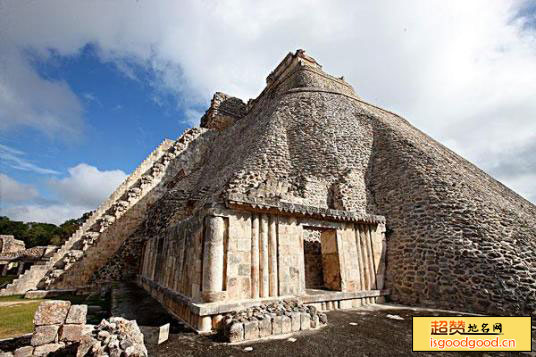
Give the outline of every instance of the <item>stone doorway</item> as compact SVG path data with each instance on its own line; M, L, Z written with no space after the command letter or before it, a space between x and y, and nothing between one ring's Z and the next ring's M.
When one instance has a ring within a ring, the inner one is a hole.
M306 289L323 290L330 290L341 291L341 279L339 255L337 246L336 229L325 229L308 227L304 227L304 251L305 285Z

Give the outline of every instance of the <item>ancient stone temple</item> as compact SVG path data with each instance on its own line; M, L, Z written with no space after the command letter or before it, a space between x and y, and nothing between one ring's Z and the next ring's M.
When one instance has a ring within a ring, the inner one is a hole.
M199 127L188 130L175 141L165 140L55 254L47 264L34 266L0 293L15 294L31 289L80 288L119 280L134 279L173 314L202 332L216 328L225 313L290 297L324 310L350 308L387 299L405 304L504 314L533 313L536 309L536 207L395 114L363 101L348 82L325 73L316 61L300 50L288 54L267 78L267 85L256 99L245 101L217 92Z

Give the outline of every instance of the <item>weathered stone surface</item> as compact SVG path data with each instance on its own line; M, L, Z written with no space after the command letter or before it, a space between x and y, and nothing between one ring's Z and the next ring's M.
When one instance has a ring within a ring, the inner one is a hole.
M144 343L147 345L157 345L167 341L169 335L169 331L170 325L169 323L159 327L147 326L140 326L140 329L143 334L144 338Z
M320 317L316 314L311 317L310 318L310 327L314 329L320 327L319 318Z
M282 326L283 322L282 320L282 316L274 316L272 320L272 334L274 335L278 335L282 333Z
M259 337L263 338L264 337L270 336L272 333L272 321L270 316L268 315L264 315L262 319L258 321L259 327Z
M34 332L32 336L31 342L32 346L38 346L48 344L53 342L57 342L58 338L58 332L60 325L44 325L42 326L36 326Z
M229 342L238 342L244 340L244 328L243 323L235 322L230 327L228 333L228 338Z
M25 346L19 348L14 351L14 357L29 357L33 355L34 346Z
M328 323L327 316L325 313L319 313L318 315L319 319L319 323L322 325L326 325Z
M91 350L94 343L95 342L91 334L84 334L81 338L77 352L76 357L84 357Z
M60 341L67 342L74 342L79 341L82 335L84 328L84 326L80 324L65 324L61 326L59 333L59 337Z
M291 315L291 328L292 332L295 332L300 330L301 328L301 313L299 312L292 312Z
M147 351L144 342L144 338L135 320L131 321L118 317L112 317L109 321L104 319L90 331L82 335L80 343L78 347L77 356L84 356L89 353L92 356L102 356L100 355L118 356L147 357Z
M307 313L301 313L300 318L300 329L303 330L309 330L311 327L311 322L310 315Z
M259 337L259 325L257 320L254 320L250 321L244 322L244 339L247 340L251 340L258 339Z
M282 322L281 329L281 333L284 334L291 333L292 331L292 322L290 317L283 315L282 317L281 315Z
M34 325L39 326L43 325L62 324L65 320L69 311L71 305L69 301L51 300L53 301L46 301L40 304L34 316Z
M71 305L70 309L65 322L68 324L84 324L86 323L86 319L88 307L87 305Z
M53 352L55 352L65 347L65 344L61 343L51 343L53 344L48 344L39 346L35 348L33 352L35 356L45 356Z

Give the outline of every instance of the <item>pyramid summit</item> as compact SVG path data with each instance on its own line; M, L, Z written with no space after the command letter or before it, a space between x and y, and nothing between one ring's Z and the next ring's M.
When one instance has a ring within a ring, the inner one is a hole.
M6 295L34 289L79 288L121 280L135 280L174 314L202 332L217 328L226 313L267 302L295 298L323 310L354 307L387 299L398 303L503 315L536 314L536 207L469 162L409 124L402 117L361 100L349 83L323 72L321 66L302 50L288 54L267 77L265 88L256 99L245 101L219 92L215 94L199 128L189 129L176 140L164 140L93 214L45 265L35 265L0 293Z

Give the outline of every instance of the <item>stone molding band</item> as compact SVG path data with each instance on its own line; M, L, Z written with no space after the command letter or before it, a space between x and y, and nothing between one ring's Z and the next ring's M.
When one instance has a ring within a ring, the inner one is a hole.
M309 206L270 199L253 197L240 194L229 194L226 201L227 208L233 208L244 209L249 211L264 212L274 212L284 215L288 215L314 217L319 219L359 223L374 224L385 224L385 216L373 215L351 211L347 211L331 209Z

